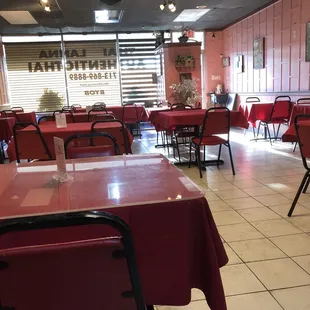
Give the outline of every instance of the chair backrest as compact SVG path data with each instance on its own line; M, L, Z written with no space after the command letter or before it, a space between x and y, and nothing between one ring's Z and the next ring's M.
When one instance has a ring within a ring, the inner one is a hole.
M54 116L50 115L46 115L41 117L38 119L38 125L41 125L50 123L54 123L55 121L55 120Z
M46 159L51 160L52 158L50 151L43 136L39 126L33 123L16 123L13 128L13 132L15 148L17 162L19 163L21 159L37 159L37 155L41 153L40 159ZM29 126L34 127L33 130L21 130Z
M307 159L310 159L310 138L309 140L310 132L310 114L299 114L295 116L294 121L295 128L297 135L298 142L301 154L304 167L308 170L309 170L308 164L307 163Z
M289 121L291 114L291 109L292 107L291 102L291 98L288 96L279 96L277 97L276 97L274 102L272 108L270 116L270 121L274 120L272 119L278 119L276 120L282 119L284 122Z
M119 147L117 142L115 138L111 135L107 133L101 132L90 132L92 133L80 134L76 134L71 136L65 141L64 145L66 157L68 159L79 158L83 158L100 157L107 156L120 155Z
M103 102L97 102L91 107L96 108L100 108L98 107L106 108L106 104Z
M65 112L72 112L75 110L73 108L68 106L64 106L63 108L62 106L62 111Z
M71 107L72 109L81 108L83 107L79 104L73 104Z
M120 152L122 153L129 154L130 152L129 140L128 133L127 129L122 121L116 119L112 120L102 120L94 121L91 127L91 132L104 132L105 130L104 128L100 128L100 124L107 124L112 123L119 124L120 126L120 135L122 138L122 140L118 138L117 140L120 147Z
M66 114L66 121L69 123L75 123L75 119L73 113L73 111L71 110L57 110L53 112L53 116L55 120L55 114L62 113Z
M11 110L15 112L24 112L24 109L21 107L12 107Z
M185 110L186 109L185 105L181 104L174 104L170 106L171 110Z
M16 115L15 111L9 110L2 110L0 113L6 118L10 117L14 117L15 119Z
M14 236L26 231L32 231L42 235L43 242L45 230L52 230L56 237L62 227L69 231L83 231L83 227L93 230L100 226L100 231L109 236L109 238L99 238L57 243L57 237L54 243L39 245L35 245L30 241L28 246L0 250L0 293L1 309L41 310L70 309L90 309L97 310L108 309L145 310L145 306L142 291L131 232L127 224L120 218L104 212L80 212L76 213L31 217L1 221L0 226L0 239L6 235Z
M108 110L107 112L106 108L102 107L98 106L100 107L95 107L95 108L93 107L90 111L89 109L88 116L88 121L91 121L93 116L96 115L97 115L98 112L102 112L100 113L105 112L103 113L108 114Z
M93 122L99 120L112 120L116 119L114 115L112 114L94 114L96 115L91 115L91 120L89 121Z
M230 125L230 112L228 108L224 107L214 107L207 110L204 119L200 137L200 142L202 141L203 137L217 135L227 135L227 139L225 140L229 141Z
M310 98L301 98L299 99L298 99L296 103L297 105L300 104L310 104Z
M259 102L260 102L260 99L257 97L247 97L246 99L246 103Z

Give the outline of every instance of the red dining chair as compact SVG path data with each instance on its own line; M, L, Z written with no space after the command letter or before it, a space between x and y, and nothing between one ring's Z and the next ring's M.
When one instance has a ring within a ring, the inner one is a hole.
M93 107L90 111L89 109L88 116L88 122L92 121L92 119L94 115L98 115L98 113L107 114L108 114L108 112L105 107L101 106L96 106L98 107Z
M277 96L273 104L270 116L264 119L259 119L259 124L258 128L257 135L259 134L260 128L261 125L266 128L270 142L270 144L272 144L272 140L269 128L269 124L272 124L275 137L274 136L275 141L278 137L279 131L282 124L288 125L290 120L292 104L291 106L291 98L288 96ZM278 123L278 128L276 133L274 125Z
M255 103L260 102L260 99L257 97L247 97L246 99L246 103ZM256 137L255 128L252 126L254 138Z
M129 144L130 146L127 128L125 127L124 123L119 120L115 119L110 119L106 120L98 120L93 122L91 128L91 132L104 132L107 130L104 128L100 127L100 125L111 124L119 124L120 126L120 132L122 137L122 141L118 138L117 137L118 145L119 143L121 153L129 154L130 152L131 154L130 149Z
M119 147L117 142L115 138L111 135L103 132L90 132L92 133L80 134L76 134L71 136L66 140L64 144L65 154L67 159L82 158L87 158L109 156L120 155Z
M21 107L12 107L11 110L18 113L19 111L20 113L24 112L24 109Z
M103 102L97 102L91 107L96 108L106 108L106 104Z
M205 147L219 145L219 150L217 163L219 164L221 155L222 145L228 147L231 164L233 175L235 175L235 171L234 166L229 137L230 135L230 110L225 107L214 107L207 110L205 115L201 132L199 137L192 138L190 146L190 155L189 168L191 161L191 156L192 146L195 150L195 154L196 160L198 164L200 174L200 178L202 178L202 165L200 157L200 148L203 147L204 149L204 156L205 154Z
M59 214L23 218L0 221L0 239L8 236L14 239L14 235L21 235L21 233L36 232L41 235L44 241L45 231L53 231L56 242L36 245L29 239L29 245L20 247L4 248L0 249L0 297L1 309L11 310L15 309L24 310L86 309L99 310L145 310L144 301L131 231L128 225L120 218L111 214L103 212L75 212L77 213ZM77 241L63 242L57 242L57 233L64 228L77 234ZM93 239L88 239L78 234L86 229L82 227L92 230L100 229L101 235Z
M13 133L16 156L17 163L20 163L20 159L25 159L29 160L33 159L48 160L52 160L51 153L43 136L39 126L33 123L16 123L13 128ZM33 130L22 130L27 127L33 127ZM38 158L38 154L40 154L40 158Z
M310 105L310 98L299 98L296 103L296 107L298 106L300 107L301 105L301 108L303 104L308 105ZM297 114L306 114L307 112L305 107L302 112L301 112L299 108L297 109L294 108L291 114L291 120L295 120L294 119ZM293 152L295 152L297 146L297 142L296 142L293 149Z
M140 120L138 107L136 104L132 103L128 103L124 105L123 104L123 109L122 122L126 125L128 125L133 136L137 136L141 138L142 134L141 135ZM136 134L133 134L133 127L137 128L136 129Z
M306 193L310 182L310 168L307 162L310 158L310 142L309 138L310 134L310 114L300 114L295 116L294 120L294 124L297 136L299 146L303 164L306 171L298 190L292 204L288 214L289 218L292 215L301 193Z

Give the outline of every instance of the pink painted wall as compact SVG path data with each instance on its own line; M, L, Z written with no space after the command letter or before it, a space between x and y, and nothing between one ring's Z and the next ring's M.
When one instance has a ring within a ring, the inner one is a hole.
M282 0L228 28L223 31L223 50L224 56L230 56L232 65L228 68L224 68L224 80L225 86L231 92L239 93L242 100L251 94L256 94L263 100L271 100L278 95L288 94L295 98L309 96L310 82L310 63L305 61L305 51L306 23L310 21L310 0ZM257 70L253 70L253 40L266 37L266 68ZM237 74L233 65L235 56L244 55L245 72Z
M174 43L164 44L164 68L165 82L166 98L168 101L173 103L173 99L171 97L173 91L170 88L170 84L180 83L180 73L191 73L193 78L199 79L198 86L200 94L201 92L201 86L200 88L201 80L201 43L188 43L184 44ZM175 60L178 55L182 56L186 56L190 55L195 58L195 68L175 68Z
M214 32L215 38L211 36L213 32L205 32L205 44L206 48L205 53L205 68L206 90L208 94L215 89L218 84L224 84L224 69L222 66L222 61L221 54L223 54L223 32ZM215 80L213 76L218 76L220 80Z

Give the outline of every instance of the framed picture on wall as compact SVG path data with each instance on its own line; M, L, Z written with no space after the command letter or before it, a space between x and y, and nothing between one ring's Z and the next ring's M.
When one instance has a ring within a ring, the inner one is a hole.
M239 55L235 57L235 69L236 73L240 73L244 72L244 57L243 55Z
M263 69L265 66L265 38L261 38L261 39L254 40L253 51L253 68L256 69Z
M223 57L222 60L222 66L225 67L229 67L230 65L230 57Z
M309 21L306 25L307 29L306 27L306 62L310 62L310 23Z

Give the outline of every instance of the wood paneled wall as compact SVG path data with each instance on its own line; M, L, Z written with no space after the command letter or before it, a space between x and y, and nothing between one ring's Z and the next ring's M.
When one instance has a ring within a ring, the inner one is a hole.
M224 69L224 80L225 86L231 92L235 92L244 97L250 94L257 94L263 98L268 96L271 99L277 95L288 94L295 96L305 97L310 95L310 63L305 61L306 23L310 21L310 0L282 0L274 4L228 28L223 31L223 55L231 57L231 66ZM253 40L266 37L266 65L264 69L256 70L253 69ZM245 69L244 73L236 73L234 67L234 57L238 55L244 55L244 61Z

